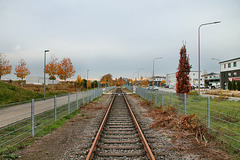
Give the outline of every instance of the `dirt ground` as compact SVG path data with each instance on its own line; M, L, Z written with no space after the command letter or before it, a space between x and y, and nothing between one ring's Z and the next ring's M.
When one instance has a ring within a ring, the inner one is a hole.
M100 111L104 111L107 106L109 105L109 100L110 102L111 95L105 95L97 101L81 108L81 112L73 118L65 123L63 127L59 128L50 134L38 139L34 143L18 153L19 159L26 160L52 159L63 159L60 157L63 157L66 152L70 150L76 146L76 143L84 143L84 137L90 136L94 133L89 133L89 135L83 135L84 131L94 120Z
M92 137L95 133L94 126L97 116L98 117L104 112L110 101L111 95L105 95L96 102L92 103L87 106L81 108L81 112L73 118L65 123L63 127L59 128L52 133L38 139L34 143L23 150L18 152L19 159L26 160L45 159L84 159L86 158L79 156L76 158L76 153L82 149L77 150L76 148L85 143L87 144L88 137ZM193 139L194 138L176 139L176 132L168 130L163 128L163 129L158 130L158 133L170 139L169 141L172 145L171 149L178 153L175 155L182 155L178 159L231 159L231 157L224 152L216 149L212 147L206 148L209 146L197 146ZM130 104L136 105L141 108L145 109L143 116L151 112L150 111L151 107L141 105L143 101L139 97L135 95L128 95L128 99L132 99ZM90 125L93 128L89 128ZM154 120L151 121L154 122Z

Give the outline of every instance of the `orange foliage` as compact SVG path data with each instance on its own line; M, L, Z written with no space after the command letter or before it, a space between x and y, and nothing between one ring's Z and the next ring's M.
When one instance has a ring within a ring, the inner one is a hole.
M65 58L59 63L58 68L58 73L57 73L59 77L61 80L65 80L65 82L67 78L71 78L74 74L76 72L75 69L74 69L71 61L70 58Z
M11 73L12 67L13 66L9 65L9 60L6 60L5 57L7 57L2 55L4 54L0 53L0 81L2 76L3 76Z
M58 65L57 60L59 59L54 57L55 56L51 56L51 60L46 66L45 73L47 73L48 74L50 78L48 79L55 80L56 79L55 75L57 75Z
M84 82L84 80L80 78L82 77L78 75L75 83L76 83L77 86L82 86Z
M121 86L126 83L122 77L121 77L116 80L116 84L117 86Z
M101 84L107 85L107 87L109 83L109 86L113 86L113 82L112 75L111 74L108 74L104 75L101 79Z
M22 79L23 80L28 74L29 76L31 72L29 70L26 66L26 62L22 59L19 61L19 65L15 67L15 71L16 73L15 74L17 77Z

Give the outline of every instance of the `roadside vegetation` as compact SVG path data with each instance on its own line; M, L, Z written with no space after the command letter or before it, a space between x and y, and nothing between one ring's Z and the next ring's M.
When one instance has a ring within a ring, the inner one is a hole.
M162 98L162 92L157 92L157 98L159 99L155 100L155 95L149 92L150 101L153 101L145 104L155 106L153 112L151 116L156 118L159 117L151 127L158 128L165 127L170 128L177 129L183 133L176 135L178 136L182 134L184 137L188 137L189 133L185 134L185 131L192 133L192 137L195 141L195 142L201 146L210 146L215 143L219 144L217 146L225 150L230 154L235 156L239 159L240 137L240 114L239 101L231 101L223 99L210 99L210 129L207 128L207 98L202 97L199 99L196 91L192 91L187 95L186 104L186 115L184 115L184 105L183 96L176 94L172 94L172 106L170 105L171 99L171 94L165 92ZM151 103L155 101L155 104Z
M63 117L54 122L53 118L47 115L54 111L48 111L35 117L37 118L35 119L39 120L45 117L48 116L47 118L43 119L45 120L40 122L42 123L37 125L41 126L36 128L36 129L40 130L35 134L34 138L30 136L31 133L27 131L31 130L30 119L28 119L19 123L17 127L23 129L16 131L18 132L13 132L16 128L16 126L10 126L5 128L7 129L0 130L0 136L5 134L9 132L11 137L5 137L9 139L13 139L15 138L13 137L23 138L22 136L25 136L24 140L21 142L13 146L9 145L4 147L0 149L0 159L15 159L19 157L16 155L16 151L21 150L22 150L39 138L44 136L50 133L60 127L64 125L66 121L72 118L80 112L80 110L79 109L74 111L70 114ZM3 142L7 140L3 138L0 142ZM58 109L67 108L64 106ZM20 137L18 137L20 135L19 134L23 135ZM28 125L26 127L26 124L30 124Z
M38 99L43 98L43 86L41 90L40 86L35 86L33 85L29 86L27 85L21 86L21 84L13 83L8 83L0 81L0 105L2 105L13 103L28 101L32 99ZM46 93L46 97L49 97L66 93L68 92L61 90L53 90L47 89ZM0 107L1 109L1 106Z

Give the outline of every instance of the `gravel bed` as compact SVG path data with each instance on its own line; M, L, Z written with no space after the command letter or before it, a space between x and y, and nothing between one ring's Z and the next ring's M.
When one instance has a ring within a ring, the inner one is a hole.
M149 128L153 123L153 119L152 119L148 117L144 117L148 112L146 108L140 106L139 99L133 98L134 95L128 95L128 100L131 107L138 121L141 128L146 128L149 130L143 131L143 132L147 141L152 140L156 141L153 143L149 143L150 147L151 147L155 157L157 159L173 160L178 159L185 159L177 152L172 150L168 150L171 148L175 146L173 145L175 144L171 143L171 139L165 136L162 132L162 130L158 130L150 129ZM160 154L164 153L167 155L157 155L157 153L161 153ZM153 138L148 138L148 136L156 136Z

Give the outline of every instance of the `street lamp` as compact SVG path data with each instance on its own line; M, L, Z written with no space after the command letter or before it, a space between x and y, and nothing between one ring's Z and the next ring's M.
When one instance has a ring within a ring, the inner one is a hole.
M205 25L208 25L220 23L220 21L216 21L216 22L205 23L200 25L198 28L198 93L200 99L200 28Z
M134 81L135 79L135 78L134 74L139 72L133 72L133 81L135 83L132 84L133 85L136 83Z
M46 68L46 53L50 51L49 50L45 50L44 53L44 101L45 99L45 95L46 85L45 87L46 83L45 85L46 81L46 76L45 72Z
M220 90L221 88L221 64L218 65L220 65L219 75L220 85ZM220 62L220 59L215 58L211 58L212 60L216 60L219 61L219 64Z
M164 57L156 57L158 58L154 58L153 61L153 79L154 77L154 61L158 59L162 59Z

